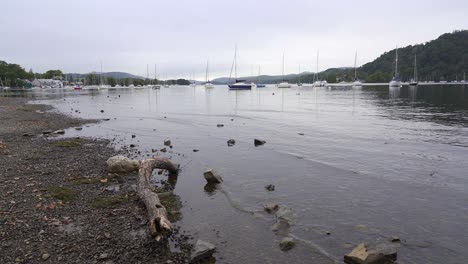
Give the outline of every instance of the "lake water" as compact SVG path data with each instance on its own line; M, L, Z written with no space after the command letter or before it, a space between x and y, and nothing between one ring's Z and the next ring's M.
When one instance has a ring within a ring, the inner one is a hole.
M67 130L67 136L94 136L113 139L117 146L136 145L138 159L154 154L150 150L163 148L163 139L171 139L173 146L172 153L158 153L179 162L182 168L175 190L183 203L182 218L177 224L197 237L217 245L216 263L341 263L344 255L360 242L376 243L385 242L392 236L398 236L402 241L398 250L399 263L465 263L467 258L468 231L468 89L460 85L434 86L391 88L384 86L356 88L335 87L278 89L274 86L246 91L229 91L224 85L208 90L203 87L174 87L157 90L144 89L112 90L89 94L82 92L27 93L26 95L45 99L60 111L74 116L86 118L109 118L109 121L86 127L81 131ZM280 252L278 244L282 237L273 233L269 228L276 220L263 212L262 204L272 200L293 210L295 217L290 233L300 241L290 252ZM213 167L221 173L224 183L216 191L205 186L203 171ZM266 145L254 147L253 138L266 140ZM263 187L273 183L277 189L270 193ZM236 140L236 146L228 147L226 141L231 138Z

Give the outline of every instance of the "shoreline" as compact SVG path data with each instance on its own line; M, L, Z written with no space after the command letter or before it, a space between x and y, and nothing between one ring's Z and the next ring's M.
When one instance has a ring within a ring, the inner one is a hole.
M53 107L40 104L26 104L31 98L0 98L0 209L0 222L2 227L0 233L1 263L111 263L187 263L187 252L191 249L187 242L190 237L177 232L177 226L170 243L182 250L177 253L171 252L169 244L156 243L147 237L146 213L144 207L138 201L134 188L137 179L135 174L123 175L107 173L105 162L109 157L124 153L125 150L117 150L112 147L109 140L86 138L62 138L53 134L44 135L44 131L53 131L82 126L99 120L78 119L59 113L50 111Z

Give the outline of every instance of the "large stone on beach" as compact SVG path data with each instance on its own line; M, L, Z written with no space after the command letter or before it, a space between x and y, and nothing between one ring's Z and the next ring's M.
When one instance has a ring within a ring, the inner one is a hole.
M192 249L190 257L191 263L207 258L211 257L214 252L215 252L216 248L213 244L201 240L197 240L197 241L193 249Z
M397 256L397 252L395 247L389 245L381 244L377 245L375 248L369 249L365 243L361 243L351 251L351 252L344 256L344 262L348 264L392 264L396 262Z
M213 184L217 184L222 182L222 179L219 173L213 169L209 169L203 173L205 178L207 182Z
M109 158L106 162L109 171L112 172L116 172L121 173L137 171L139 169L139 165L138 161L134 160L132 160L124 156L120 155Z

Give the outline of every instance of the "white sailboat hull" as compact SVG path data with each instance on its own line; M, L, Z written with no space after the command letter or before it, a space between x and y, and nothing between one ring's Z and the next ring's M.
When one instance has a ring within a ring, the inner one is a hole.
M278 84L278 88L291 88L291 85L289 83L283 82Z

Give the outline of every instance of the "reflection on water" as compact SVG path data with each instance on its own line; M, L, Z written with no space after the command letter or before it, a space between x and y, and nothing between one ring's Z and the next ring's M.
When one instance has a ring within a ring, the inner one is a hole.
M352 245L362 242L386 241L388 237L399 236L402 240L397 257L403 263L464 263L468 255L465 249L468 239L462 230L468 230L468 176L468 95L463 85L420 85L416 87L391 88L387 86L341 87L307 87L284 89L269 87L247 91L232 91L220 86L210 90L199 87L176 87L158 90L139 89L104 91L94 94L73 91L40 93L2 91L0 96L24 96L45 99L65 113L85 118L111 118L109 122L93 125L80 131L68 130L67 136L95 136L120 139L123 145L136 144L141 156L154 155L150 150L161 148L164 139L170 138L174 146L169 152L156 154L171 158L183 166L174 191L183 199L181 227L196 231L200 238L218 244L219 263L302 263L306 260L314 260L318 263L340 262ZM263 213L262 204L270 201L286 205L297 215L297 220L290 229L291 233L302 241L294 250L294 254L285 254L277 248L278 237L270 229L275 217ZM205 182L202 171L215 167L222 175L224 181L219 191ZM266 140L266 144L256 148L253 143L254 138ZM276 187L275 192L267 192L263 187L273 183ZM230 148L225 143L232 138L237 143ZM176 181L169 179L170 184L175 185Z

